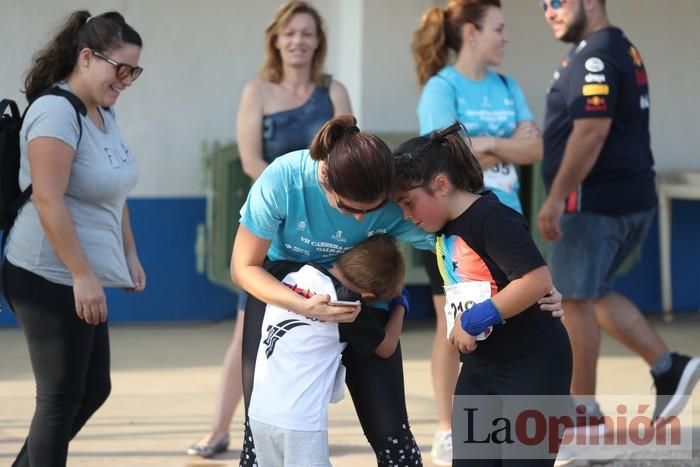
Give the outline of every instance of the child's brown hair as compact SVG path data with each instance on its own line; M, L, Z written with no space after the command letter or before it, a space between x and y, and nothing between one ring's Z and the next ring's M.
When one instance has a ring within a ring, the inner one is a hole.
M403 257L396 240L388 234L377 234L367 239L341 255L337 260L335 264L343 274L360 292L371 292L375 296L370 303L380 300L387 300L400 295L405 279L405 265Z

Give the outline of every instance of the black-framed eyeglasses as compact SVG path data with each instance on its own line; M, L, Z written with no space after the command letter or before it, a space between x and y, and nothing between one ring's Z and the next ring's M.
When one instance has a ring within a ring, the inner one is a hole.
M549 4L546 0L541 0L541 4L543 11L547 11L548 7L550 7L555 10L561 9L562 5L567 1L565 0L549 0Z
M127 64L118 62L95 50L91 49L94 56L107 62L115 67L115 74L118 79L123 81L129 77L133 82L142 74L143 68L138 66L134 66Z

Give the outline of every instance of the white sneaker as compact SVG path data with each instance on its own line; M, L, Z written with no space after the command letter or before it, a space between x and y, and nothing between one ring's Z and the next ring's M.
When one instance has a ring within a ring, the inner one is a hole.
M597 403L595 403L588 408L585 414L589 422L587 425L575 426L566 429L564 433L564 438L570 440L576 440L581 439L585 440L594 447L590 447L571 445L564 445L560 446L558 454L553 467L572 467L582 465L588 465L587 459L591 456L586 454L591 449L595 449L595 446L602 445L608 428L604 423L596 424L589 424L596 421L602 421L604 417ZM575 400L576 405L585 403L584 402Z
M434 436L431 451L432 463L439 466L452 466L452 434L451 430L446 430L444 431L437 431Z
M571 467L576 465L577 458L576 454L573 449L567 446L561 446L554 464L554 467Z

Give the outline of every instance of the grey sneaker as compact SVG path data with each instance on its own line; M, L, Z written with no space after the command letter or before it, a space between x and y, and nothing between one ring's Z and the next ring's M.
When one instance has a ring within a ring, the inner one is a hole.
M432 463L439 466L452 466L452 433L450 429L446 431L437 431L434 436L431 451Z

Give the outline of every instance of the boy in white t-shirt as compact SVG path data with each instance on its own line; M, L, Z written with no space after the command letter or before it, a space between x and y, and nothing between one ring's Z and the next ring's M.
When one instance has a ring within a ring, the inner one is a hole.
M256 448L257 462L260 467L293 466L330 466L327 430L327 412L334 386L342 388L344 381L341 360L343 350L348 344L356 354L370 357L374 354L385 358L392 355L398 343L403 317L402 311L392 313L386 325L382 325L372 310L363 308L354 322L341 324L316 320L267 304L257 356L249 413L250 425ZM367 304L400 296L405 274L404 262L395 240L390 236L384 234L371 237L339 257L330 269L314 264L303 265L286 263L290 271L281 282L305 297L326 293L333 300L360 300Z

